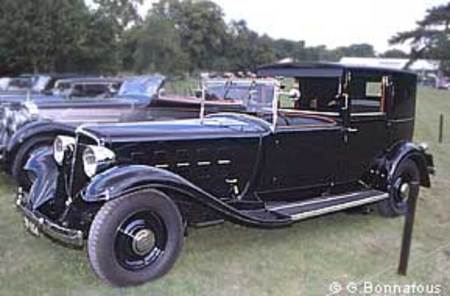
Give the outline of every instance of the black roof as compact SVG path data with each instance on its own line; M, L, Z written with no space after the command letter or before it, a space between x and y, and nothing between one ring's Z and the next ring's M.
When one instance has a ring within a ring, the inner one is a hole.
M317 62L303 62L301 63L281 63L264 65L257 68L257 75L262 77L269 76L302 77L340 77L345 70L356 71L360 71L375 75L379 74L404 75L412 75L416 76L416 73L406 70L400 70L387 68L351 65L341 64L343 63Z

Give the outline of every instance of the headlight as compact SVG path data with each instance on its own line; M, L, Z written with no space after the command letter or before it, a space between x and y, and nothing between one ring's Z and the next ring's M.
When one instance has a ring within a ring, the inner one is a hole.
M96 146L90 145L84 150L83 155L83 162L85 174L89 177L94 176L99 170L102 166L106 166L115 161L115 156L114 152L107 148L100 146Z
M53 152L55 161L60 165L62 165L64 158L64 156L65 152L70 145L75 145L75 138L66 136L57 136L54 142L53 147Z

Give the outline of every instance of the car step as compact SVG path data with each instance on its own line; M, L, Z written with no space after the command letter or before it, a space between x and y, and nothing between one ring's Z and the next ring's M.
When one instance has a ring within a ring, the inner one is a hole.
M282 217L287 217L294 221L296 221L318 216L329 213L335 212L360 206L380 201L389 197L388 193L376 190L366 190L364 191L359 191L335 196L323 197L301 202L287 203L282 204L278 203L276 205L268 206L267 209L270 213L276 214Z

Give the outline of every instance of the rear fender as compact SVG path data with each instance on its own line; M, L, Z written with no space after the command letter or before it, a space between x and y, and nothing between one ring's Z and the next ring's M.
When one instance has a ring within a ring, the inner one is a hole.
M431 155L427 153L424 149L417 145L413 143L409 142L403 142L394 146L387 154L384 158L382 164L383 171L387 172L386 173L387 184L392 184L395 172L400 163L406 159L410 159L415 162L420 172L420 185L424 187L431 187L430 172L434 171L433 163L433 159Z
M288 221L280 219L267 220L248 215L244 212L236 209L192 183L180 176L169 171L149 166L139 165L129 165L125 166L117 166L95 176L88 185L82 192L81 197L86 203L103 202L115 199L137 190L145 189L149 188L174 191L183 195L209 208L225 218L240 224L250 226L270 228L284 226L292 223L291 219Z

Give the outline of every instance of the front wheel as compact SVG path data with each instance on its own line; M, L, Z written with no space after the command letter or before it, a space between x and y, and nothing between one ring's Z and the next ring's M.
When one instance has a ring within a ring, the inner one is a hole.
M420 176L420 172L415 162L409 158L401 162L397 168L392 179L390 186L389 198L378 203L378 209L381 215L387 217L395 217L405 215L408 209L408 200L412 198L417 198L419 192Z
M107 202L98 212L91 226L88 239L88 255L92 268L99 277L109 283L116 286L128 286L141 284L159 278L169 271L175 262L182 248L184 241L184 231L181 214L173 201L161 192L154 190L141 191Z

